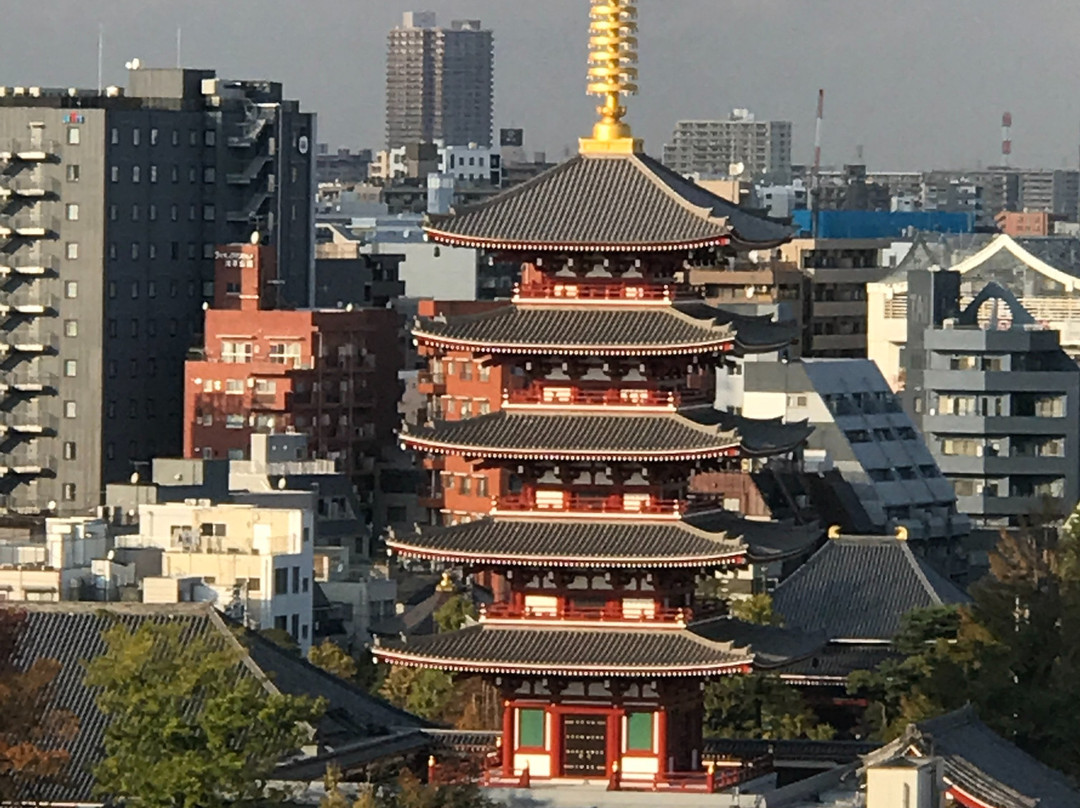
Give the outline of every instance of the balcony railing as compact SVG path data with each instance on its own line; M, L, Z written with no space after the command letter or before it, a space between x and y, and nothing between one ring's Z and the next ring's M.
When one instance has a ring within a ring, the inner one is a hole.
M659 284L631 280L623 281L606 280L601 282L593 280L568 280L529 282L517 284L514 291L514 301L533 300L583 302L593 301L639 303L663 303L673 301L679 294L679 287L673 284Z
M650 390L629 388L615 389L584 389L573 387L560 387L544 385L535 385L529 388L513 390L504 393L504 401L511 406L549 406L558 407L575 406L634 407L676 409L686 402L708 400L704 393Z
M445 376L441 373L426 371L420 371L417 377L418 389L422 394L431 395L439 395L445 392L446 388Z
M533 492L514 495L505 495L495 498L495 510L503 512L549 512L569 514L626 515L650 515L677 518L686 512L688 504L685 500L659 499L651 496L625 495L594 496L578 494L565 494L561 497L536 496Z
M603 607L578 607L561 603L551 607L540 607L518 606L511 604L493 604L481 608L481 620L549 620L571 622L623 623L630 622L638 623L684 625L693 621L693 610L687 607L654 607L635 605L625 609L621 603L615 602Z

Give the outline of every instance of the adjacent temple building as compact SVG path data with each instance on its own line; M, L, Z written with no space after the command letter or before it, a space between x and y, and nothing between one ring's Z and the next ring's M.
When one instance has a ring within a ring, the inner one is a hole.
M428 237L438 245L475 247L522 266L522 280L511 304L447 307L417 321L413 337L432 363L424 383L438 405L435 420L402 433L404 445L426 455L434 524L412 536L392 536L389 548L404 557L462 566L496 594L477 624L459 631L377 644L373 651L382 662L483 675L499 688L504 709L500 764L505 777L611 777L650 782L701 771L704 680L783 664L800 652L785 635L783 652L774 650L779 630L750 626L701 608L695 595L698 576L760 560L776 561L805 553L820 531L742 520L709 501L689 500L689 479L700 470L749 468L764 457L797 455L810 428L721 413L714 408L714 368L724 355L783 351L797 335L793 325L736 316L705 305L685 282L689 265L718 265L736 251L772 248L786 240L786 229L749 215L647 157L623 120L622 94L633 92L635 9L628 0L593 0L591 91L606 100L592 138L582 140L578 157L490 201L428 223Z

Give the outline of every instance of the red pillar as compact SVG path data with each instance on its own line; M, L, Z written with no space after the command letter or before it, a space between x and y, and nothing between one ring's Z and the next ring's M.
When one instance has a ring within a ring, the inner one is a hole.
M563 762L562 758L563 740L562 717L561 713L556 707L550 707L549 713L551 724L551 736L549 745L550 753L550 770L552 778L561 777L563 773Z
M667 736L668 728L667 713L666 708L662 707L656 712L656 718L658 733L658 743L657 747L658 761L658 780L663 781L668 771L668 740Z
M516 745L514 735L514 709L510 700L504 700L504 707L502 743L502 765L504 777L512 777L514 773L514 750Z
M623 710L615 709L607 717L607 747L606 752L608 773L615 771L612 764L617 764L621 761L622 731L622 724Z

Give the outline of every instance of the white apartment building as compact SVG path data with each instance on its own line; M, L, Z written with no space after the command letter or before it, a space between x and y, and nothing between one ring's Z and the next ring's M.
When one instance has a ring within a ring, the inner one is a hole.
M139 506L139 535L120 538L123 548L157 552L160 556L160 573L142 578L143 601L151 604L209 599L217 608L255 630L277 628L289 633L305 654L311 645L313 622L314 557L313 552L314 512L310 509L261 507L245 504L213 504L207 500L189 500L179 503L147 504Z
M436 142L438 153L438 170L441 175L454 177L458 182L490 183L496 185L501 183L501 154L499 148L471 143L467 145L447 145L442 142ZM405 146L378 151L369 167L369 178L373 180L386 181L400 180L409 177L409 163Z
M719 176L736 175L741 178L766 179L772 182L788 182L791 177L792 123L788 121L758 121L748 109L735 109L727 120L684 120L677 123L670 142L663 147L663 162L667 167L683 175L695 174Z
M19 538L0 541L0 601L23 601L54 602L76 600L114 600L119 587L134 583L134 567L115 562L111 552L112 548L105 520L85 517L51 518L46 520L45 536Z

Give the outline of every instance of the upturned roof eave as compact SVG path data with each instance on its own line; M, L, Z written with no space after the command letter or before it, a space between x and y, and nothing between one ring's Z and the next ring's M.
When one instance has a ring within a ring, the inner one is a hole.
M670 242L597 242L547 241L495 236L478 236L437 229L433 227L425 227L424 232L429 241L447 246L471 248L485 250L498 250L522 252L624 253L645 252L674 252L722 246L726 246L733 241L731 233L719 233L714 235ZM739 239L738 243L743 246L749 246L753 249L764 249L781 245L783 241L758 244Z

